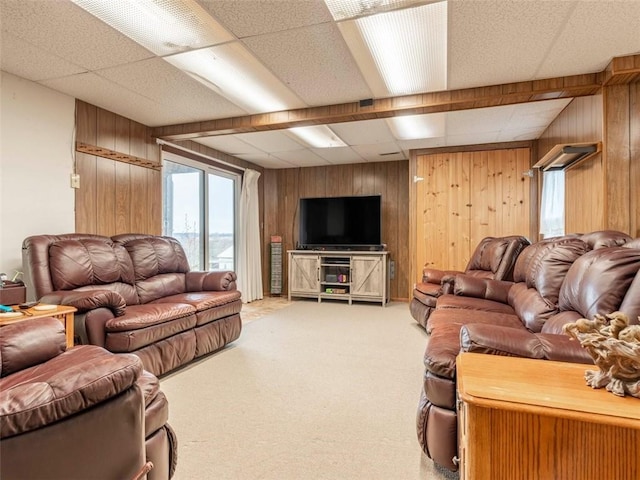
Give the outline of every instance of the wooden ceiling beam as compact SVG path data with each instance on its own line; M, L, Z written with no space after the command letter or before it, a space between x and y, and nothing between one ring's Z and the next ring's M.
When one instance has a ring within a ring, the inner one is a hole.
M285 129L293 127L339 123L399 116L454 111L531 102L552 99L577 97L598 94L602 86L605 72L595 73L466 89L409 95L372 100L369 105L363 105L359 102L313 107L284 111L157 127L152 129L152 135L166 140L186 140L200 137Z

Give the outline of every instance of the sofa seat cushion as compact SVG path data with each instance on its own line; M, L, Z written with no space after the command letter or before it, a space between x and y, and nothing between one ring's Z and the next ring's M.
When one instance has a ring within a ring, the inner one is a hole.
M509 327L512 328L525 329L521 321L515 314L503 313L479 310L459 309L436 309L430 316L427 322L427 331L433 335L438 329L452 325L456 325L460 327L469 324L482 324ZM459 341L457 333L454 340ZM434 341L430 338L430 343Z
M142 364L139 358L133 355L114 355L100 347L87 345L75 347L43 363L15 373L0 380L0 415L2 426L0 432L2 439L40 428L90 408L119 394L134 385L142 372Z
M425 293L417 289L413 289L413 298L423 304L423 305L435 308L438 296L434 295L430 295Z
M515 310L509 304L487 299L448 294L439 298L436 304L438 309L456 308L458 309L479 310L488 311L515 315Z
M197 316L196 325L200 326L215 320L235 314L240 313L242 305L240 298L242 293L234 289L233 291L216 291L194 292L173 295L154 301L153 304L163 304L166 302L173 302L190 305L197 311L196 318Z
M195 309L192 305L165 303L163 304L149 304L129 306L124 316L109 319L105 324L106 337L105 342L105 347L112 352L130 352L195 327L196 323Z

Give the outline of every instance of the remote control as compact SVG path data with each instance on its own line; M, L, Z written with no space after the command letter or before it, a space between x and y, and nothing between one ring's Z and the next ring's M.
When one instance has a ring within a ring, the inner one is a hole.
M28 302L20 304L19 303L19 308L22 309L28 309L38 304L40 302L34 301L32 302Z

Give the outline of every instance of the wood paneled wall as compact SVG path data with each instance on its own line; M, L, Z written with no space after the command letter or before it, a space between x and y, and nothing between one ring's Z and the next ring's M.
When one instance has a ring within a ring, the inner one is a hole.
M529 237L531 232L530 211L532 184L530 177L525 175L532 163L531 148L521 148L472 151L451 151L423 150L413 153L411 161L418 178L412 191L415 198L412 202L412 233L415 237L412 242L412 284L420 280L425 265L441 269L464 270L473 251L482 238L489 236L523 235Z
M604 161L605 195L605 224L607 228L623 231L628 233L635 237L640 236L640 213L638 206L640 195L640 184L639 169L640 155L638 151L638 146L640 142L640 105L638 96L640 92L639 81L631 84L611 85L603 87L604 107L604 147L603 151Z
M603 155L600 153L568 169L565 178L565 229L566 233L575 232L585 232L599 230L605 228L604 205L604 199L606 187L603 182ZM598 142L603 140L603 95L595 95L590 97L575 98L549 126L538 140L538 157L542 158L547 152L557 144L576 142ZM543 182L541 176L538 181Z
M296 247L298 240L298 211L299 199L304 197L382 194L382 241L386 243L391 259L395 264L395 276L390 282L390 295L392 299L409 299L409 264L408 231L409 214L408 199L408 161L396 161L391 162L369 163L274 170L264 170L264 218L263 283L268 294L270 267L269 259L270 251L270 235L279 235L283 236L283 250L290 250ZM283 295L287 293L288 285L284 274ZM287 272L286 258L284 258L283 272Z
M640 237L640 81L636 83L605 85L601 95L577 98L554 120L538 141L538 157L542 158L555 144L575 142L603 141L603 152L567 170L565 198L565 227L567 232L582 232L603 229L613 229L623 231L635 237Z
M162 205L161 192L161 171L75 151L76 172L80 175L80 188L76 190L76 232L99 234L109 236L122 233L138 233L161 234ZM87 145L99 147L145 159L160 166L160 149L151 136L151 129L143 125L84 102L76 100L76 140Z

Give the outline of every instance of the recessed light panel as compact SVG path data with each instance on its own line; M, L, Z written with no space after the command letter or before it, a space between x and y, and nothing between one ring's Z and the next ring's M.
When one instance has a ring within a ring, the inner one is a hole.
M201 48L236 39L194 0L71 0L77 5L157 55L161 56Z

